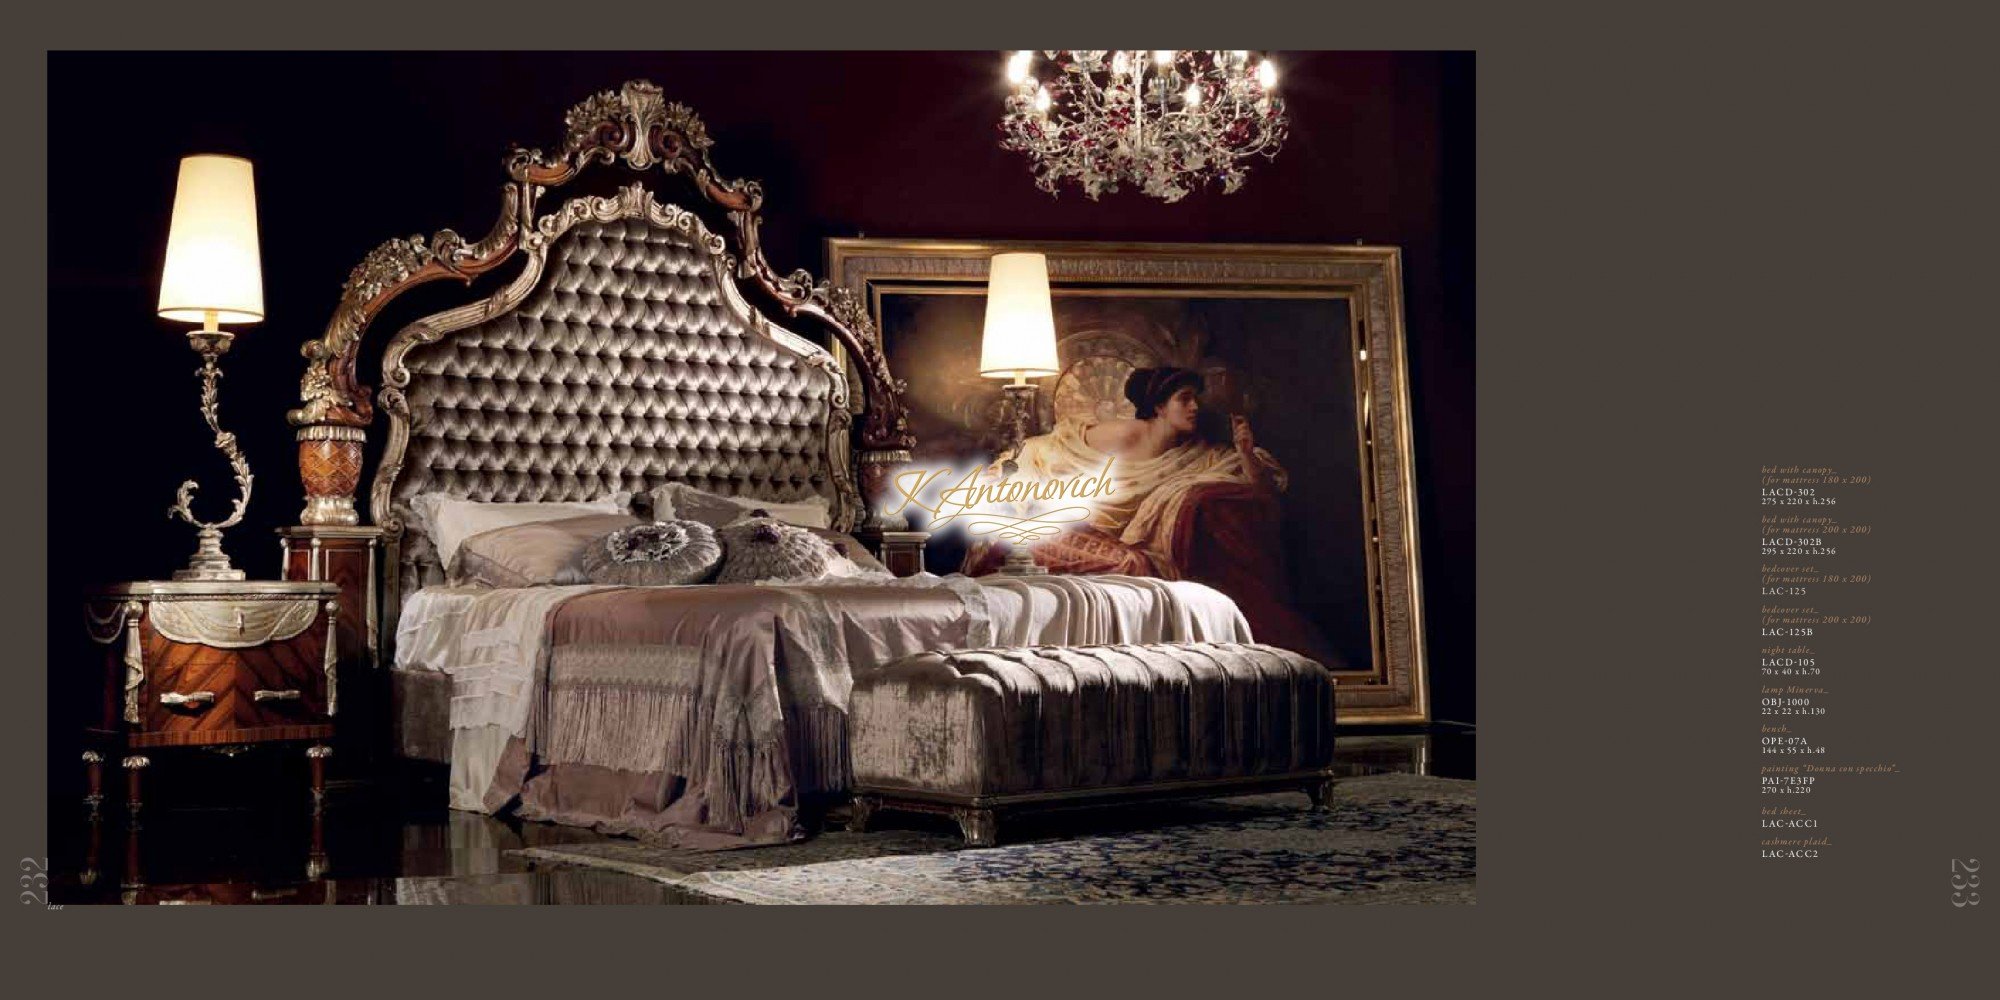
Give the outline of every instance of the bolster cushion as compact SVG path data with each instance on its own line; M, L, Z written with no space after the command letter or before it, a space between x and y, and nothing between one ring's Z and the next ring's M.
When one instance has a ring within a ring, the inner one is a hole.
M1333 677L1320 664L1297 653L1261 644L1177 643L1170 644L992 649L923 653L857 674L850 704L850 746L854 784L859 789L910 790L976 796L1114 788L1165 782L1251 777L1324 769L1333 761Z

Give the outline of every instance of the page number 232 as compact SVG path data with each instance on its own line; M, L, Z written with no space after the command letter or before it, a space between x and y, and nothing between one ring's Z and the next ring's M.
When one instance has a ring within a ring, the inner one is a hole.
M1955 891L1952 895L1952 905L1958 908L1980 905L1980 894L1976 891L1980 885L1979 870L1979 861L1975 859L1951 859L1951 886Z

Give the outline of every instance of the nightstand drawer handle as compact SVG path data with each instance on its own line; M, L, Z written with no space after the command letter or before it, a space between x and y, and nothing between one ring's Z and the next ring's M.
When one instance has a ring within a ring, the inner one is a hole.
M301 693L298 689L276 690L258 689L253 694L253 701L257 702L276 701L292 701L301 699Z
M175 692L163 693L160 697L161 704L172 707L197 707L206 705L214 702L216 696L213 692L201 691L186 694Z

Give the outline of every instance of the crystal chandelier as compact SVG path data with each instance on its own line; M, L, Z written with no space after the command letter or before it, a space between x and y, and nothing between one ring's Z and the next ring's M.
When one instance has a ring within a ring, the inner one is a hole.
M1221 180L1225 194L1240 188L1250 157L1274 158L1289 131L1282 100L1275 93L1277 69L1269 57L1255 58L1248 51L1052 51L1013 53L1005 67L1012 89L1001 124L1003 148L1027 153L1039 187L1053 195L1064 180L1074 182L1093 200L1124 182L1171 203L1212 180Z

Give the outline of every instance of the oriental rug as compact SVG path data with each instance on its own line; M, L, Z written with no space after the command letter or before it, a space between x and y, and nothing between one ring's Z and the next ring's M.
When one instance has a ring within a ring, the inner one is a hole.
M1476 800L1474 782L1403 774L1381 774L1339 781L1330 812L1309 812L1302 794L1276 794L1068 813L1003 822L1001 846L967 850L949 826L913 827L924 819L884 813L883 825L911 820L912 829L826 833L802 843L724 851L686 851L629 841L530 848L514 852L540 863L611 869L664 882L708 901L765 904L1285 903L1337 904L1471 903L1475 900Z

